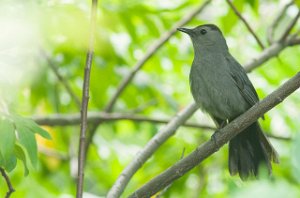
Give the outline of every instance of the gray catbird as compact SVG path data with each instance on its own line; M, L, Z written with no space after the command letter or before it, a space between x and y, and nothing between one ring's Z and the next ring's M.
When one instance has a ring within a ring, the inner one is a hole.
M192 94L194 99L201 109L210 114L218 127L223 127L226 123L231 121L246 111L252 106L259 101L258 96L244 69L229 52L226 41L221 31L216 25L211 24L201 25L193 29L181 28L177 29L189 35L192 41L194 49L194 58L190 73L190 85ZM243 180L252 175L257 176L260 164L265 164L271 174L271 161L278 163L277 153L267 139L260 127L257 121L251 125L232 139L229 144L229 170L231 175L238 173Z

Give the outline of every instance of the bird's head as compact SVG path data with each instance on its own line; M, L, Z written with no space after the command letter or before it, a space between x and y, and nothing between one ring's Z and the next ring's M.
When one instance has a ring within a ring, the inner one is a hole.
M217 51L222 50L226 50L227 52L228 48L225 39L222 33L219 28L215 25L211 24L204 24L206 25L201 25L196 27L196 28L191 29L185 28L178 28L178 30L185 33L189 35L193 43L195 50L199 50L201 51L206 49L207 50L213 50Z

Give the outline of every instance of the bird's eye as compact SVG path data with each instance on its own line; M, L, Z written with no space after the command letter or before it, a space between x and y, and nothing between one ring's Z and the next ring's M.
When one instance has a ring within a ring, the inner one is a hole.
M202 35L206 34L208 32L204 29L201 29L200 32Z

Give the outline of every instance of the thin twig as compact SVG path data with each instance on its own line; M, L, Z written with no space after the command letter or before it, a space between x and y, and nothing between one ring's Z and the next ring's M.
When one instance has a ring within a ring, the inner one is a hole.
M279 136L271 134L267 134L266 133L267 137L279 140L286 141L290 141L291 139L291 137L287 137Z
M90 73L92 64L94 49L95 32L96 28L97 10L97 0L92 0L92 7L90 23L91 24L90 28L89 43L88 52L87 52L85 68L84 73L84 80L82 92L82 96L81 117L80 138L79 145L78 169L78 177L77 186L76 197L78 198L82 198L83 193L84 173L85 151L85 142L87 127L87 115L88 107L89 95Z
M9 198L14 191L15 193L15 190L12 185L10 179L3 168L1 167L0 166L0 171L2 175L5 180L8 187L8 191L5 196L5 198Z
M249 24L246 20L236 8L231 1L232 0L226 0L229 5L237 16L242 20L248 30L252 35L258 44L261 48L262 49L266 48L265 47L261 41L253 30Z
M289 34L295 25L298 20L300 16L300 10L298 10L298 12L294 19L292 20L285 31L282 35L280 39L279 38L279 42L282 42L286 40Z
M89 124L89 132L87 138L87 139L84 150L85 160L86 160L87 155L91 144L93 140L93 138L99 126L101 125L102 121L98 121L94 123L93 122L90 126Z
M296 39L300 34L300 29L298 29L295 33L291 35L291 38Z
M73 91L68 82L59 72L57 66L51 59L44 50L41 50L41 53L43 57L47 60L48 64L48 65L52 70L58 79L60 81L76 104L78 108L79 110L81 106L80 100L77 96Z
M290 40L289 44L290 42L290 46L300 45L300 38L297 38Z
M110 122L117 121L128 120L136 122L147 122L157 124L167 124L172 120L169 118L158 118L148 117L140 115L117 113L94 112L89 112L87 118L89 124L94 124L100 122ZM79 112L74 114L56 114L45 116L47 117L41 116L35 116L31 117L34 121L40 125L51 126L65 126L80 125L80 116ZM208 125L190 122L186 122L180 126L193 128L202 129L205 131L212 131L216 130L216 127ZM268 136L275 139L284 140L290 140L290 137L282 137L269 134Z
M294 4L294 0L292 0L284 6L277 16L273 21L273 22L270 26L267 31L267 39L269 44L272 44L274 40L274 32L277 27L285 14L287 10L290 6Z
M287 97L300 87L300 72L293 77L276 90L266 97L266 98L255 105L246 112L227 125L223 128L219 130L219 133L215 133L215 138L197 147L191 154L179 161L174 165L169 168L165 171L151 180L136 191L128 197L150 197L158 192L173 182L181 177L190 170L200 163L205 159L217 151L226 143L232 138L242 131L254 122L261 116L281 102Z
M112 97L105 109L108 112L110 112L118 98L136 74L152 56L157 52L159 48L165 44L169 39L172 36L176 33L177 29L178 28L186 24L190 21L206 7L211 1L212 0L207 0L197 8L196 9L185 16L179 21L176 23L174 25L169 31L165 33L157 40L150 46L145 54L136 64L128 75L122 81L119 86L117 90Z
M155 118L143 116L141 115L135 115L119 113L115 113L95 112L89 112L87 116L88 123L90 124L94 124L100 122L98 121L104 122L108 122L122 120L129 120L137 122L148 122L160 124L166 124L171 121L170 120L169 118L159 118L155 117ZM56 114L45 116L47 117L41 116L37 116L33 117L33 120L37 123L41 125L52 126L67 126L76 125L80 124L80 115L81 114L78 113L74 114ZM183 126L195 128L199 128L209 130L215 130L215 127L214 127L207 125L195 123L188 122L183 124Z
M137 107L136 108L127 110L126 112L133 114L136 114L141 112L148 108L148 107L153 106L156 104L157 104L157 100L153 99L145 103L140 105Z

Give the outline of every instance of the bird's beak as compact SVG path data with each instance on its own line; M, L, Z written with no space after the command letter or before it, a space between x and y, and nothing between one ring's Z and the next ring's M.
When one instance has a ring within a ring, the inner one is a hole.
M184 28L177 28L177 30L185 33L189 35L194 31L192 29Z

